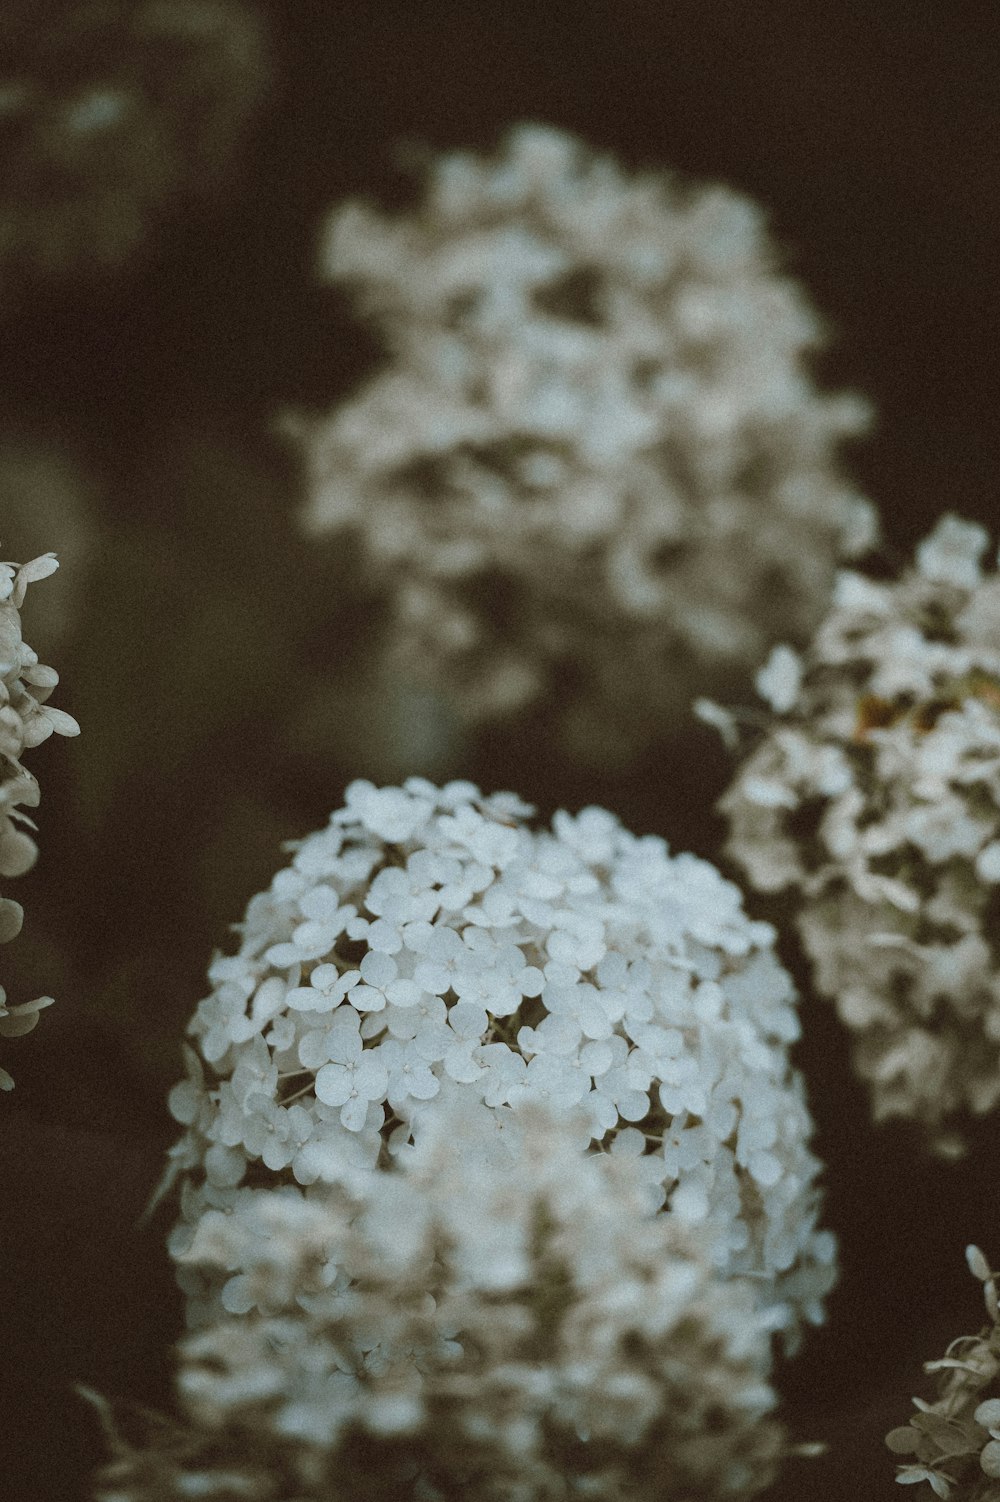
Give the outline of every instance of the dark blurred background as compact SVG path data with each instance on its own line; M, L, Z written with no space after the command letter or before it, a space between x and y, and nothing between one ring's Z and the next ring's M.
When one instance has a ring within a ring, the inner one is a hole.
M82 721L80 741L46 743L28 761L42 785L39 865L11 891L26 906L25 932L3 953L4 981L16 1001L45 991L58 997L30 1041L4 1046L18 1088L0 1103L0 1384L4 1411L0 1495L11 1502L82 1498L101 1445L94 1419L70 1390L76 1380L151 1404L166 1402L180 1307L163 1247L169 1211L141 1232L134 1226L174 1132L163 1103L211 952L280 863L280 842L322 824L352 775L381 775L349 697L327 744L301 744L289 730L317 680L350 667L378 612L353 586L350 556L296 535L300 475L275 420L287 409L323 410L374 366L379 351L339 293L317 284L314 247L328 208L350 194L398 195L397 144L490 148L516 120L550 121L633 164L725 181L764 204L788 267L806 286L834 336L816 371L823 385L859 389L875 403L877 427L847 461L858 486L879 505L891 556L902 558L943 509L998 527L996 418L1000 237L1000 16L993 0L845 0L826 8L785 0L552 0L294 0L179 7L77 4L5 5L0 31L0 546L4 558L57 549L64 569L28 593L25 636L63 676L53 701ZM918 1365L982 1322L980 1295L961 1254L970 1240L1000 1261L995 1122L982 1123L960 1165L930 1163L905 1127L872 1128L830 1008L810 996L793 944L784 945L804 992L801 1048L827 1176L827 1223L841 1235L843 1275L825 1328L780 1376L796 1437L831 1441L826 1459L792 1462L772 1498L892 1498L894 1464L881 1439L928 1387ZM631 826L718 860L720 831L711 809L728 776L722 752L698 729L614 778L581 773L539 750L528 728L483 739L462 771L489 787L514 787L541 809L603 802ZM103 122L96 136L65 126L75 109Z

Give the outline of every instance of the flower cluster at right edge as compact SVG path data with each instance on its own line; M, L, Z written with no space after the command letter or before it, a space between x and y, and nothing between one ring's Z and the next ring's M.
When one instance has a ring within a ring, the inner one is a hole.
M954 1154L963 1144L955 1129L964 1114L985 1115L1000 1101L1000 960L994 922L1000 892L1000 575L981 566L989 539L981 527L947 515L917 549L915 564L893 582L877 582L849 571L840 575L832 608L803 657L777 648L757 680L775 715L721 802L729 823L728 851L760 891L794 893L799 931L820 991L834 998L841 1018L855 1035L855 1064L870 1089L875 1117L906 1116L922 1123L937 1151Z
M1000 1367L1000 1320L995 1273L991 1271L982 1251L970 1245L965 1252L970 1271L982 1282L989 1322L977 1335L960 1337L952 1342L943 1358L925 1363L925 1370L936 1374L940 1396L933 1403L914 1397L916 1411L906 1425L895 1428L885 1438L891 1452L913 1458L897 1467L897 1481L904 1485L925 1482L946 1502L996 1502L1000 1497L1000 1400L996 1378Z

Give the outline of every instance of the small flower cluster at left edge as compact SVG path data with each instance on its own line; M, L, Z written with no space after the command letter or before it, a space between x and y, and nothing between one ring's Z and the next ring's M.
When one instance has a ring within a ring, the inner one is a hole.
M42 664L22 637L20 611L29 583L48 577L59 566L54 554L45 554L26 564L0 563L0 877L20 876L32 867L37 856L37 847L30 831L36 828L24 809L38 806L40 795L37 779L21 764L21 755L55 733L72 736L81 730L74 717L45 703L58 681L57 671ZM41 1010L52 1003L52 998L42 997L18 1005L8 1006L6 992L0 985L0 1036L20 1036L33 1030ZM0 896L0 944L19 934L23 920L23 908L15 900ZM15 1081L0 1067L0 1090L11 1090Z

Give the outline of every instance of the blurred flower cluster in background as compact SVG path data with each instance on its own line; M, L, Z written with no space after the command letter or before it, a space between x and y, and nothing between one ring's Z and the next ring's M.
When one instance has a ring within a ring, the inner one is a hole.
M360 532L374 585L393 599L393 648L410 676L425 676L451 699L462 721L487 724L537 707L576 756L613 765L673 731L697 688L733 686L773 641L804 638L821 613L837 558L864 552L875 539L874 511L837 477L835 443L866 425L864 402L820 396L807 377L804 354L819 341L817 321L796 286L776 274L758 210L730 192L626 173L563 133L522 125L493 163L455 152L436 164L419 208L395 222L357 204L340 209L326 228L322 267L380 327L393 358L383 375L302 435L310 483L306 524L316 533Z
M992 8L897 0L810 15L790 0L564 5L214 0L11 0L0 17L0 519L4 796L35 820L5 836L3 914L0 1132L6 1497L161 1501L187 1495L327 1498L345 1465L404 1495L464 1461L467 1495L592 1495L894 1497L893 1448L915 1495L993 1502L995 1330L968 1340L935 1399L920 1363L980 1318L961 1250L991 1299L996 1213L1000 635L995 354L1000 24ZM637 1249L618 1303L575 1239L586 1221L629 1224ZM395 1300L406 1340L438 1342L425 1384L369 1337ZM308 1428L331 1388L366 1370L374 1383L338 1432ZM604 1421L597 1390L634 1418L588 1450L580 1435ZM481 1260L481 1226L507 1224L507 1272ZM537 1355L553 1309L529 1288L553 1293L565 1338L547 1368ZM113 1456L73 1383L106 1394ZM307 1292L246 1281L288 1276L319 1239ZM522 1201L503 1167L524 1108ZM487 1412L505 1412L523 1441L523 1475ZM606 1365L582 1372L583 1331L600 1331ZM410 1264L394 1261L394 1214L413 1226ZM448 1136L481 1144L463 1171L447 1154ZM258 1265L265 1237L289 1238L282 1265ZM774 1335L815 1323L792 1360ZM644 1298L658 1333L642 1346L633 1314ZM440 1276L436 1313L419 1298L431 1264ZM508 1373L483 1409L485 1369Z

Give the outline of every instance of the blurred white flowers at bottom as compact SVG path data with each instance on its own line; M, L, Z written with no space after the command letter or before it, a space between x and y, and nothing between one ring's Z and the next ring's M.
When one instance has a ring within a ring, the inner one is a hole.
M346 1174L343 1185L309 1201L279 1192L260 1192L244 1215L206 1211L184 1260L232 1269L252 1285L256 1312L225 1319L181 1341L178 1389L183 1423L154 1431L144 1450L119 1441L95 1493L100 1502L150 1502L185 1497L425 1498L625 1497L639 1502L707 1502L754 1497L774 1476L783 1441L767 1376L772 1322L762 1315L747 1287L719 1280L702 1240L673 1219L651 1214L631 1158L580 1154L571 1122L534 1109L503 1122L484 1107L461 1101L439 1115L419 1146L401 1155L393 1172Z

